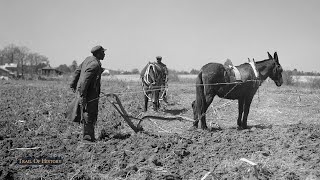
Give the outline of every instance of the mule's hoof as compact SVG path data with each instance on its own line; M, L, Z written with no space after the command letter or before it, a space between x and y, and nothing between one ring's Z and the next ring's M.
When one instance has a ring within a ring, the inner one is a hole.
M209 129L206 125L205 127L201 127L202 130L209 130Z
M243 127L241 126L237 126L237 130L243 130Z
M137 126L137 130L136 128L137 132L139 132L144 131L143 127L139 124Z
M242 126L242 129L248 129L248 126Z

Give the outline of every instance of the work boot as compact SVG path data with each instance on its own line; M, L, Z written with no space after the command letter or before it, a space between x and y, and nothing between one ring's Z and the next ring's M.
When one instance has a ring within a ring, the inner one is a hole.
M95 141L92 141L91 137L89 135L85 135L83 138L82 142L85 143L92 143Z
M86 123L84 124L83 133L83 139L84 141L95 142L96 138L95 140L94 125L90 123Z

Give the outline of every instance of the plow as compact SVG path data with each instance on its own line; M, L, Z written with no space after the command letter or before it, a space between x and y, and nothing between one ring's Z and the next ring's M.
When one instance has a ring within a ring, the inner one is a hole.
M136 133L143 131L144 131L143 127L141 126L141 122L148 119L150 120L153 119L172 120L177 120L181 121L183 120L187 121L194 122L194 120L188 117L180 116L181 115L175 116L164 116L166 117L161 116L147 115L142 115L141 113L136 117L129 115L123 106L121 102L119 97L116 94L112 93L101 93L104 95L101 97L105 97L106 99L114 108L121 116L133 131ZM133 123L132 119L133 120L137 120L139 122L137 123Z

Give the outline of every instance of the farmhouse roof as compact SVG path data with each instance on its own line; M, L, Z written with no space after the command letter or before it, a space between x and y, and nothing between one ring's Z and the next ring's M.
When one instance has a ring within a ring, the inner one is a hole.
M6 68L10 67L8 68L17 68L17 64L13 63L5 63L4 67Z
M53 68L49 65L45 67L40 70L46 70L53 71L61 73L63 73L63 72L55 68Z
M17 68L17 64L13 63L9 63L11 64L7 63L3 64L5 65L0 65L1 68Z
M0 70L2 70L12 75L13 75L15 74L11 71L7 69L2 66L0 66Z
M42 69L46 70L53 69L55 68L53 68L49 65L43 68Z

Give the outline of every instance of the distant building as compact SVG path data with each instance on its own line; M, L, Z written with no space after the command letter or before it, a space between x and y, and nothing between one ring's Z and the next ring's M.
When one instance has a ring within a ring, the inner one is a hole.
M6 63L5 65L1 65L0 68L0 76L8 77L13 78L13 77L17 77L18 73L17 75L17 64L11 63L10 64Z
M41 71L40 74L44 76L55 76L62 75L63 73L63 72L49 66L47 66L43 68L39 71Z
M10 77L15 76L15 74L9 70L5 68L1 67L0 68L0 76L5 76Z

